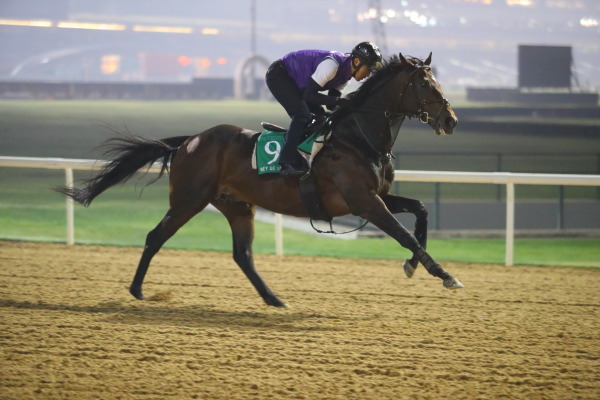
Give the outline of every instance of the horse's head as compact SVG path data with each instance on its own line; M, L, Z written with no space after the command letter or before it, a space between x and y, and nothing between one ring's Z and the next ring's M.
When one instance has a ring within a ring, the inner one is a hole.
M440 85L437 81L432 72L430 67L432 55L430 53L428 58L424 61L414 58L407 59L401 54L399 54L399 61L409 75L408 81L404 90L401 96L403 101L402 106L419 117L421 121L430 125L438 135L452 134L458 120L448 101L444 96Z
M383 67L377 70L354 92L346 96L350 101L350 106L341 112L339 129L334 129L334 134L338 137L346 136L367 144L377 155L386 154L390 152L405 117L417 117L423 122L429 124L438 135L452 134L458 120L447 99L445 99L440 86L431 71L431 53L425 61L412 57L405 58L402 54L392 57L384 63Z

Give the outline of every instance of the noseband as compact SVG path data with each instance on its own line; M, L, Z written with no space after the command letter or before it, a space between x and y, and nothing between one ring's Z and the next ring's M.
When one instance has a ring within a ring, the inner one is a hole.
M416 95L418 108L413 112L404 113L394 112L388 109L384 110L380 110L361 107L351 108L351 112L378 113L382 113L390 121L400 118L408 117L409 118L418 117L422 123L428 123L432 118L429 117L429 113L422 109L427 105L438 103L442 103L439 112L433 120L436 125L444 108L444 107L450 104L446 98L435 100L419 99L418 93L414 90ZM409 87L414 88L413 81L416 73L422 70L431 70L429 66L421 65L423 66L414 66L417 68L411 72L409 76L410 80L406 84L400 96L400 100L398 104L401 104L407 92ZM395 78L395 74L379 83L371 90L371 94L375 92Z
M431 118L429 117L429 113L423 109L426 105L438 103L442 103L438 113L434 119L434 123L437 124L444 107L450 105L449 101L445 98L434 100L427 100L424 98L417 102L420 106L415 113L415 115L418 115L419 119L422 123L428 123ZM408 82L407 87L414 87L413 82L413 76L417 71L422 70L430 70L430 66L419 66L416 70L411 73L411 80ZM415 89L416 98L419 98L418 94ZM406 91L406 87L402 96L403 97Z
M392 130L392 124L394 123L395 134L391 132L392 137L392 145L396 139L402 123L407 116L409 118L418 117L422 123L427 123L433 118L430 118L428 112L424 111L423 107L430 104L443 103L439 111L434 120L436 125L445 106L449 105L449 101L445 98L434 100L419 99L418 92L414 90L417 100L417 110L413 112L403 113L395 112L388 109L383 110L363 107L352 107L346 108L353 113L353 119L365 140L374 152L379 155L380 160L388 160L394 156L390 153L384 154L377 150L370 140L368 136L363 130L361 125L356 116L356 113L367 113L382 114L390 122L390 130ZM422 70L430 70L430 67L425 65L418 65L410 74L409 79L400 95L398 104L401 105L409 87L414 87L413 82L415 74ZM394 79L397 75L393 75L383 80L373 87L370 92L372 94Z

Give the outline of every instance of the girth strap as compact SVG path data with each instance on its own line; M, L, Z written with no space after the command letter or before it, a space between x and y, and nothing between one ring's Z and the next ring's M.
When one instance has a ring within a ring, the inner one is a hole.
M302 201L311 219L316 220L322 220L331 223L332 219L326 212L322 206L318 190L316 184L314 176L310 172L300 178L299 183L299 188Z

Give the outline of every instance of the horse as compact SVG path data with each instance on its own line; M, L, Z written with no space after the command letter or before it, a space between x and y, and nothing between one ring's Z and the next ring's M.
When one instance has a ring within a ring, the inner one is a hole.
M414 57L400 55L391 57L354 92L348 95L351 104L345 109L336 110L331 136L313 162L310 171L316 181L323 209L331 217L353 214L373 224L414 254L403 265L406 276L411 277L420 262L432 276L442 279L444 288L455 289L463 287L460 281L444 270L427 252L427 211L422 202L388 193L394 178L391 150L402 122L406 118L418 117L439 135L452 134L458 120L431 70L431 52L425 61ZM267 305L277 307L287 306L267 285L256 270L253 259L254 218L256 206L277 213L299 217L309 216L299 193L299 176L258 175L250 163L259 132L223 123L193 136L180 136L156 140L130 135L112 137L105 145L113 159L79 188L62 187L57 190L82 205L89 206L93 199L109 188L130 178L139 170L161 160L162 168L157 180L167 171L169 178L169 207L163 219L147 235L143 251L129 291L138 301L143 299L142 285L151 261L167 240L194 216L211 204L226 217L231 229L233 240L233 258ZM413 235L392 214L406 212L417 216Z

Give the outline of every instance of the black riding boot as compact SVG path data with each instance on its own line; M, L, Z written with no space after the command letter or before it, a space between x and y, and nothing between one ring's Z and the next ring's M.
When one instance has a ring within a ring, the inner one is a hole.
M306 173L308 169L304 160L297 150L297 146L305 139L305 132L310 120L310 118L302 116L294 116L285 137L285 142L280 154L279 164L281 165L281 175L302 175Z

